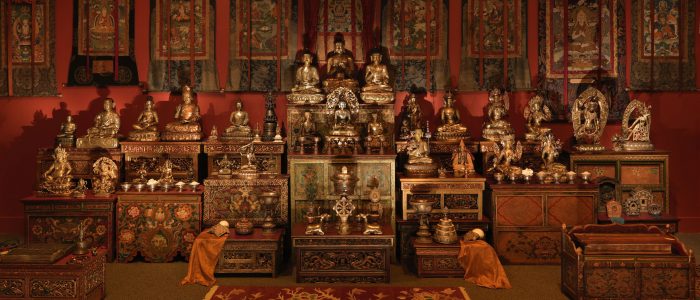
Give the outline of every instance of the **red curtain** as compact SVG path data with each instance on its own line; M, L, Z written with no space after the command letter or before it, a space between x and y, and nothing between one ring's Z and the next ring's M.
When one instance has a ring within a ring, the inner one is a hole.
M365 53L369 53L372 49L378 45L378 35L376 29L374 25L375 19L375 11L379 10L378 4L380 4L380 1L370 0L361 0L362 7L363 13L363 27L362 38L363 48Z
M303 44L304 48L308 49L313 52L316 52L316 48L317 40L319 19L318 17L320 5L320 0L303 0L304 18L304 25Z

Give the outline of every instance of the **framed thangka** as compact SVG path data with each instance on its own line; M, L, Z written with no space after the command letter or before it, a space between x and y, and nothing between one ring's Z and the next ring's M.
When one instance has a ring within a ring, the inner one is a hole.
M336 33L342 34L344 39L345 49L352 53L356 63L364 63L365 53L371 49L365 49L362 41L363 25L363 8L361 0L320 0L318 11L317 35L315 42L318 59L321 64L325 64L327 54L334 50L334 37ZM311 18L313 16L306 16Z
M0 62L0 96L49 96L57 94L55 63L55 1L43 0L36 0L32 1L4 1L0 2Z
M395 90L407 90L413 85L419 88L423 88L430 91L447 89L449 69L447 58L447 24L448 16L447 11L448 1L442 0L389 0L384 3L382 10L382 34L383 44L388 48L390 63L395 73Z
M218 77L215 59L215 27L216 21L215 0L151 0L151 59L148 77L148 90L157 91L176 91L184 84L188 84L199 91L219 91Z
M75 0L73 17L74 35L71 61L70 61L67 85L72 86L99 85L137 85L139 80L134 53L134 11L133 0Z
M610 100L609 119L620 119L629 99L625 91L624 28L624 9L622 0L539 0L539 61L538 70L539 76L538 89L551 109L555 120L566 120L570 115L570 104L591 85L599 90Z
M657 90L661 91L680 90L696 90L695 75L695 54L690 51L695 45L695 34L693 28L695 21L695 9L696 1L678 0L632 0L632 41L631 88L635 90Z
M462 58L459 81L459 90L469 91L476 90L488 90L494 87L503 87L509 90L527 89L531 87L531 83L527 53L527 1L521 0L474 0L476 1L462 1Z
M233 91L264 91L277 90L288 91L293 84L294 51L297 47L296 30L296 1L288 0L231 0L230 8L229 75L226 89Z

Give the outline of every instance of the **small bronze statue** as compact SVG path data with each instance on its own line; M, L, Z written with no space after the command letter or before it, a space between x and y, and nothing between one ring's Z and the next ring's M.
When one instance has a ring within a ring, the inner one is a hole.
M51 196L67 196L71 194L72 180L72 168L68 160L68 155L65 149L63 149L60 145L55 148L53 156L54 160L50 167L42 174L42 181L40 185L41 191Z
M468 139L469 135L467 127L461 124L459 112L457 110L454 106L454 101L452 91L446 91L444 105L439 111L438 114L442 124L437 127L437 132L435 136L437 140L452 141Z
M100 157L93 165L93 173L94 175L92 183L93 189L95 196L102 197L107 197L115 191L115 187L119 172L119 169L114 161L107 157Z
M182 97L183 103L177 106L175 114L175 121L167 124L162 136L163 141L197 141L201 140L202 136L200 121L200 111L198 106L195 102L194 95L191 87L185 84L182 88Z
M499 141L505 136L513 134L511 123L504 119L508 116L509 102L509 98L507 93L503 93L500 89L494 88L489 92L487 108L487 119L483 126L482 137L487 140L494 141Z
M593 87L589 87L575 100L572 106L572 119L574 130L574 135L576 139L576 149L580 151L602 151L606 148L600 144L600 140L607 121L609 107L605 96L597 89Z
M524 117L526 120L526 127L528 131L525 135L526 140L530 142L538 142L542 136L552 131L550 128L542 127L541 124L544 121L551 121L552 117L552 113L548 106L545 105L543 96L537 95L530 99L524 111Z
M371 64L366 65L365 74L365 85L362 89L361 97L364 103L385 104L392 103L394 100L393 90L389 83L390 81L388 68L382 61L382 55L379 49L374 49L370 54Z
M78 148L116 148L119 146L117 135L120 125L119 115L114 111L115 107L114 99L106 98L103 102L103 111L96 116L94 122L94 126L87 130L87 135L77 139L76 146Z
M240 148L240 156L246 160L242 159L241 164L239 168L235 173L240 177L246 179L253 179L258 177L257 168L257 161L254 150L254 142L251 142L245 145Z
M318 155L319 147L320 137L315 124L312 113L309 111L305 111L303 114L303 118L299 126L299 136L297 137L297 141L298 153L304 154L305 150L305 146L309 145L313 145L313 153Z
M651 108L640 101L636 99L629 103L623 115L621 133L613 136L614 151L650 151L654 150L654 147L650 140ZM629 123L633 119L632 124Z
M137 123L133 125L134 130L129 133L129 140L136 141L158 141L160 136L157 127L159 120L157 112L154 109L154 103L152 97L148 96L145 103L145 107L137 119Z
M408 141L404 149L400 149L406 151L408 156L408 162L404 166L407 177L433 177L437 176L438 164L429 156L430 152L429 142L423 139L423 132L420 128L412 131L412 139Z
M546 172L545 176L549 175L553 173L558 173L561 177L565 174L567 170L565 165L556 162L557 157L559 156L559 152L561 149L561 142L557 139L555 139L554 135L550 132L545 134L541 137L540 149L541 147L541 156L543 163L542 167L542 171Z
M421 109L417 101L415 93L410 93L406 105L402 109L401 117L402 123L400 130L399 140L410 140L412 132L417 129L422 129L423 122L422 119L423 117Z
M68 115L65 122L61 124L59 133L56 137L56 146L60 146L66 148L75 147L76 141L75 137L76 125L72 120L72 116Z
M296 69L295 78L295 85L292 89L290 94L287 95L288 102L294 104L314 104L321 103L325 98L319 86L320 80L319 74L317 69L313 64L313 53L306 51L302 54L301 65Z
M337 87L332 93L328 95L327 100L325 113L329 117L329 121L333 124L330 131L326 137L326 153L331 154L334 148L342 153L347 149L351 149L353 154L357 154L359 146L359 134L354 123L359 112L359 103L354 93L349 89L342 87Z
M380 116L376 113L372 113L370 122L367 125L367 135L365 141L365 146L367 150L367 153L372 153L372 150L379 149L379 154L384 154L386 143L385 130L383 122L378 118Z
M521 175L522 171L520 167L514 165L514 163L519 161L522 156L523 150L523 146L519 141L515 144L515 139L513 135L509 135L501 137L500 146L496 143L494 154L492 167L487 171L490 173L495 171L511 178L516 178Z
M221 140L226 141L234 141L247 142L251 141L253 137L252 132L251 126L249 124L249 116L247 112L243 110L242 104L239 100L236 104L236 111L232 112L229 119L231 126L225 129L224 133L222 133Z
M166 158L163 162L158 168L158 170L160 173L160 177L158 181L159 184L164 185L172 185L175 181L173 174L173 171L174 165L170 159Z
M471 174L475 174L474 162L473 164L474 157L464 144L464 140L460 140L459 149L455 150L452 154L452 158L451 159L454 172L454 177L466 177Z

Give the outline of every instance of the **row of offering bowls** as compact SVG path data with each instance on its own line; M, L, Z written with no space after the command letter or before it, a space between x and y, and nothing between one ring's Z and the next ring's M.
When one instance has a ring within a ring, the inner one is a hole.
M571 171L565 173L561 172L553 172L541 171L535 174L540 184L574 183L578 175L582 179L584 183L589 183L592 173L585 171L579 174L575 172ZM529 183L532 176L531 171L532 170L526 169L521 174L511 173L508 179L511 183L517 183L521 178L525 184ZM503 182L506 176L502 173L494 173L494 178L499 185Z
M125 182L121 184L122 190L127 193L131 188L133 186L137 192L143 192L144 187L148 187L148 191L155 192L159 186L163 192L168 192L173 185L179 193L185 191L186 185L189 189L189 190L195 192L200 183L193 181L189 183L179 182L172 184L168 182L163 182L163 183L153 180L154 181L149 180L149 182L145 183L133 183Z

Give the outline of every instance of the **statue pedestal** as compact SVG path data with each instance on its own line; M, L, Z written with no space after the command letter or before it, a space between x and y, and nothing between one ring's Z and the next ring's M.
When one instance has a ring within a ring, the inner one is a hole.
M226 142L242 142L247 143L253 140L253 136L252 133L248 132L249 133L234 131L228 131L223 133L222 133L220 137L220 140Z
M107 149L114 148L118 148L119 144L118 139L114 137L101 137L83 136L85 137L78 138L76 142L76 148L103 148Z
M437 177L438 163L433 162L433 163L408 164L404 165L405 172L407 177L417 177L421 178L430 177Z
M301 94L289 94L287 95L287 99L290 104L317 104L322 102L325 100L325 96L322 94L303 94L299 93Z
M469 139L470 135L468 131L463 131L465 132L437 132L435 135L436 140L441 141L460 142L458 141L464 139L465 141Z
M601 152L606 150L604 146L599 144L579 144L581 145L576 145L575 148L577 151L584 152Z
M129 133L128 139L131 141L158 141L160 138L160 133L156 131L133 131Z
M56 146L60 146L59 145L64 148L71 148L75 147L76 142L74 137L56 137Z
M389 104L394 102L394 93L390 92L361 92L361 98L364 103L371 104L379 104L377 105L385 104Z
M163 141L200 141L202 138L202 133L200 132L171 132L165 131L167 132L163 132L161 137Z
M634 141L625 141L621 144L623 152L624 151L652 151L654 150L654 146L650 142Z

